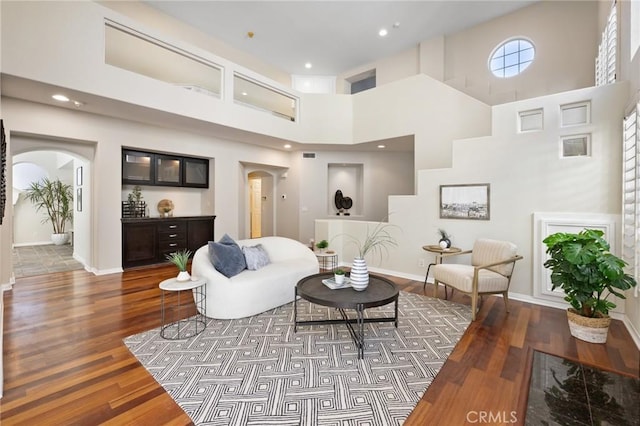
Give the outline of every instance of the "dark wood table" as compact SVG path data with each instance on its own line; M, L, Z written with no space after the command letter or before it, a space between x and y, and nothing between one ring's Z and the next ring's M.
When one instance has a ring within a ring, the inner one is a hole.
M357 291L350 287L341 289L332 290L323 284L321 280L333 277L333 273L321 273L306 277L298 282L295 289L294 314L294 333L299 325L337 324L344 323L347 327L352 338L358 349L358 358L362 359L364 355L364 324L372 322L394 322L397 329L398 325L398 300L399 292L394 283L386 278L370 274L368 287L363 291ZM298 321L297 314L297 304L298 296L312 303L324 306L337 308L343 319L333 319L302 321ZM395 301L394 317L364 318L364 309L385 305ZM349 318L344 309L356 310L356 318Z

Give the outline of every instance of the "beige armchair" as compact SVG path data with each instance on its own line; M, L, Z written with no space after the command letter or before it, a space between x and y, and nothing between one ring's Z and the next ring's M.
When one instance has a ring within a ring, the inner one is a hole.
M507 312L509 311L508 304L508 291L515 262L523 258L517 254L517 247L511 242L486 239L480 239L475 242L472 250L442 255L444 259L465 254L471 254L471 265L463 264L443 263L433 266L434 286L434 297L437 297L439 283L445 285L445 299L447 292L447 287L458 290L471 296L472 320L475 320L478 307L478 296L485 294L502 294Z

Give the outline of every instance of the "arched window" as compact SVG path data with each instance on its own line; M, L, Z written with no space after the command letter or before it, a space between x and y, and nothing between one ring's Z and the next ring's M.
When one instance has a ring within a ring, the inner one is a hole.
M496 77L505 78L516 76L526 69L532 62L535 56L535 49L532 43L525 39L511 39L501 44L494 50L489 59L489 68Z

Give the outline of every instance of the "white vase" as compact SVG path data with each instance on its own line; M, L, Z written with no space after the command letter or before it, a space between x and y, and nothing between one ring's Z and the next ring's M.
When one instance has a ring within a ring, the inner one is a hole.
M351 285L355 291L364 291L368 287L369 281L369 274L365 259L357 257L353 260L352 268L350 274L350 279Z
M177 277L176 278L177 281L181 281L181 282L185 281L189 281L191 277L188 271L180 271Z
M51 239L54 245L62 245L66 244L69 240L69 234L67 233L54 233L52 234L51 235Z

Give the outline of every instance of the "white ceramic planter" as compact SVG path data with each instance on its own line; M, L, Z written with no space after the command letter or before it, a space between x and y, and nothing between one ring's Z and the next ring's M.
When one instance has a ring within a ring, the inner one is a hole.
M51 239L54 245L63 245L69 242L69 234L67 233L63 233L59 234L51 234Z
M176 278L177 281L181 281L181 282L185 281L189 281L191 279L190 275L188 271L180 271L177 277Z

